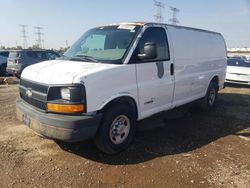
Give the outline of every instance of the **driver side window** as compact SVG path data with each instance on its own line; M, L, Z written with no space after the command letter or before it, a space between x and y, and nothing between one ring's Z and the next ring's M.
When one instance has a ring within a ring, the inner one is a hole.
M151 43L155 44L156 48L156 58L152 59L148 59L140 60L138 61L146 62L159 61L163 61L170 60L169 49L169 47L166 34L165 29L164 29L160 27L149 27L151 28L147 28L144 33L138 44L137 49L137 54L144 54L144 47L146 43Z

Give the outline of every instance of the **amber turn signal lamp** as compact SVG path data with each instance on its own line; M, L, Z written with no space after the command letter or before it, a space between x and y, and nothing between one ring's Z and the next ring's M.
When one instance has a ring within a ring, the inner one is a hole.
M83 112L84 110L84 105L82 104L71 105L69 104L70 105L66 104L54 104L48 103L47 106L47 108L49 111L62 112L70 113L75 112Z

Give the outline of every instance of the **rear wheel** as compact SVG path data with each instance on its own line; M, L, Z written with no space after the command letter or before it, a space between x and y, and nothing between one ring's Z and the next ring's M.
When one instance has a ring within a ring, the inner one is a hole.
M211 109L215 104L217 98L218 90L218 86L215 82L211 82L209 85L209 86L207 90L206 96L202 99L201 98L200 105L201 109L207 111Z
M111 106L104 111L102 122L95 138L95 143L98 148L105 153L110 154L114 154L124 150L128 147L132 140L134 135L135 129L135 117L132 111L129 107L129 106L121 104L116 104L112 106Z

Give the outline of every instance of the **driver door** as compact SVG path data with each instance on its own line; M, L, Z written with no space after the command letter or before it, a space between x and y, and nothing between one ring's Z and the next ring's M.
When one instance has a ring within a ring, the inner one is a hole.
M141 114L141 118L147 117L164 110L170 109L172 106L173 97L174 93L174 85L173 58L170 58L170 54L169 43L167 36L166 31L164 27L148 27L144 32L141 38L135 51L134 56L136 67L137 81L139 101ZM147 58L145 52L145 46L148 44L153 44L155 47L156 56L153 58ZM138 57L146 57L143 59Z

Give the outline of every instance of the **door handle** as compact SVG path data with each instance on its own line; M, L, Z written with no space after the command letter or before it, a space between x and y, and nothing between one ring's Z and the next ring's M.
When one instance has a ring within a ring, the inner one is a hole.
M172 62L170 65L170 75L174 75L174 64Z

